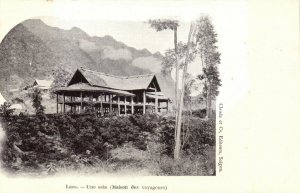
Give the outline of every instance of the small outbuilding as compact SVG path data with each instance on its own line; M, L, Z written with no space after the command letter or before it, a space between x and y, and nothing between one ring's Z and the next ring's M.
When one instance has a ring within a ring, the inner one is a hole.
M2 94L0 92L0 105L3 105L6 101Z
M49 90L51 87L53 83L53 80L42 80L36 79L33 84L33 88L37 88L36 87L42 90Z

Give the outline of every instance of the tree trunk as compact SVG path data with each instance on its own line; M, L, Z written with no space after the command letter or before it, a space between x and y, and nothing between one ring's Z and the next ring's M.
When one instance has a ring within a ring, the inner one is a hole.
M212 114L211 109L211 92L209 91L211 91L210 87L210 83L208 83L208 87L207 98L207 118L210 119L211 119Z
M181 137L181 127L182 119L183 101L185 89L185 81L187 72L188 60L190 45L191 38L193 30L193 24L191 24L188 39L188 41L186 54L185 63L183 71L182 80L181 91L179 104L178 115L177 119L178 121L176 125L176 136L174 154L174 158L175 160L179 160L180 159L180 155Z
M177 28L175 25L174 32L174 47L176 60L175 69L175 94L174 92L175 96L175 127L174 138L176 142L176 130L178 121L177 117L178 119L178 90L179 74L179 69L178 58L177 54L178 55L177 38Z
M206 118L209 119L209 89L208 88L209 86L206 82L207 87L207 91L206 95L207 93L206 100Z
M211 117L211 93L209 88L208 102L208 119L212 118ZM210 87L210 86L209 85L209 87Z

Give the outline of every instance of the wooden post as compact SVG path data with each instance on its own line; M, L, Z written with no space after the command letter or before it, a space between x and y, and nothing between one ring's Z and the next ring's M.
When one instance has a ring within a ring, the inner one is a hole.
M93 94L91 92L90 99L90 103L92 107L92 111L94 111L94 107Z
M147 113L146 112L146 92L144 89L143 94L143 114Z
M112 96L113 95L109 94L109 106L110 104L109 109L109 113L112 113Z
M133 97L131 97L131 114L133 115L134 114L134 110Z
M56 104L57 111L57 115L58 113L58 93L56 93L56 98L57 106Z
M65 113L65 94L63 92L63 113Z
M158 103L157 90L155 86L155 88L155 113L158 113Z
M160 103L158 100L158 112L161 112Z
M168 99L166 105L167 109L167 113L169 110L168 103L169 103Z
M118 94L118 102L117 100L118 106L118 115L120 115L120 96Z
M124 107L125 111L125 115L127 115L127 106L126 102L127 104L126 97L125 95L124 99L125 97L124 102L125 106Z
M97 105L98 105L99 96L96 95L95 100L96 104L95 107L96 113L98 113L98 109Z
M81 90L80 94L81 100L80 111L80 115L83 111L83 94Z
M73 103L70 103L70 106L71 110L70 108L72 114L73 110ZM73 101L73 97L71 95L70 97L70 101L72 102Z
M104 116L103 107L103 99L101 94L100 97L100 108L101 116Z

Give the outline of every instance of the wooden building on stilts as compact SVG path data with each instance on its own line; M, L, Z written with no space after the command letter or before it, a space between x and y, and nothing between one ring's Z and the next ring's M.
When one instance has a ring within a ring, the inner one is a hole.
M147 112L151 112L155 113L168 111L168 107L169 99L162 94L159 84L154 74L131 76L116 76L103 73L82 68L78 68L74 73L66 85L66 86L55 89L57 106L57 113L84 113L92 110L97 112L102 115L104 115L112 113L118 115L123 115L139 113L144 114Z

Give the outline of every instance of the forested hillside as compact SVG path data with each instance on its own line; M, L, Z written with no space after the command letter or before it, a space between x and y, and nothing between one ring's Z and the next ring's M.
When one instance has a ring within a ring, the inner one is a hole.
M173 97L173 81L170 75L164 75L160 73L160 68L162 56L159 52L153 54L146 49L140 50L130 47L108 35L103 37L90 36L79 28L75 27L69 30L65 30L54 27L50 27L38 19L29 19L17 25L5 36L0 45L0 91L6 98L10 99L15 96L10 93L9 90L19 88L29 84L35 79L56 79L61 83L67 78L69 74L79 67L83 67L107 73L118 75L132 75L143 74L152 72L156 73L163 91L169 97Z

